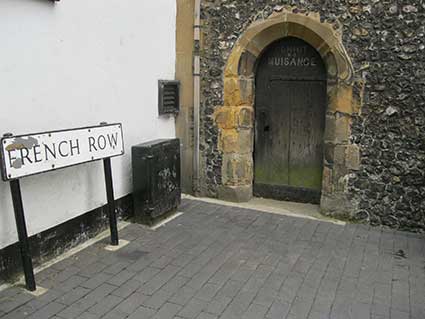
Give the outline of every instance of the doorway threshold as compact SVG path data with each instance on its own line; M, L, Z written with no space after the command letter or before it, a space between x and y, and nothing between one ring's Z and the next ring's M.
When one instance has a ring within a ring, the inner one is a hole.
M230 202L212 198L196 197L191 195L183 194L181 197L192 200L197 200L220 205L250 209L267 213L271 213L281 215L308 219L326 222L328 222L339 225L346 225L346 222L335 219L325 216L320 213L320 205L276 200L256 197L252 198L249 202L241 203Z

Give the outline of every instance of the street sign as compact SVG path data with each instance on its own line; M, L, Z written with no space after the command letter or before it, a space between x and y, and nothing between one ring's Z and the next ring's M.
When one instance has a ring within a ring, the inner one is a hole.
M1 156L2 176L4 181L9 181L10 186L21 255L27 290L36 291L36 286L31 253L26 224L20 184L20 178L27 176L97 160L103 159L107 200L106 209L108 213L111 236L111 245L118 246L119 242L111 166L111 157L118 156L124 154L122 124L109 124L103 122L96 126L15 136L7 132L0 141L1 145Z
M7 181L27 176L88 162L121 155L124 153L123 137L121 124L110 124L97 126L40 133L12 136L4 136L1 141L2 177L4 181Z

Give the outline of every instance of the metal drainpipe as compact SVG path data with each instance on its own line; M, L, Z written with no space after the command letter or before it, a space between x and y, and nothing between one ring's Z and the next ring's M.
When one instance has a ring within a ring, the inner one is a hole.
M193 161L194 177L193 186L195 195L199 192L200 186L200 27L201 0L195 0L194 25L194 60L193 69L194 101L193 99L194 105L194 157Z

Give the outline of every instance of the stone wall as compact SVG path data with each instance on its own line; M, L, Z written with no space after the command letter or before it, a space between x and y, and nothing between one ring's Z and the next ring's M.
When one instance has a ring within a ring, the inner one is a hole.
M268 18L273 12L286 8L303 14L312 12L319 13L321 18L341 30L343 43L351 59L358 79L362 79L365 91L357 95L361 101L361 112L352 119L350 138L354 147L344 150L346 158L357 157L356 152L350 153L357 145L360 149L360 168L350 171L346 192L353 208L347 217L377 225L382 224L396 228L417 231L425 231L425 190L424 165L425 155L425 86L425 45L424 38L425 2L421 0L400 1L358 0L299 0L295 1L257 0L238 1L234 0L202 0L203 34L201 64L202 121L201 125L202 179L202 194L215 197L222 182L222 154L219 150L218 131L213 115L223 103L223 72L228 58L237 40L252 22Z

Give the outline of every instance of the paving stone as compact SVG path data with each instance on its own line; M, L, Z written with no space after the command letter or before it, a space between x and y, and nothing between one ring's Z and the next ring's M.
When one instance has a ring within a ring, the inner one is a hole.
M164 268L168 265L170 264L173 259L173 257L167 256L162 256L150 265L151 267L163 269Z
M190 263L194 258L195 257L194 255L190 255L186 253L183 253L173 259L170 263L171 264L176 266L183 267Z
M239 258L234 258L234 261L233 259L223 264L214 274L209 280L210 283L215 283L213 284L221 285L225 283L238 269L241 265L242 263Z
M195 318L206 308L207 304L205 301L194 298L193 298L184 306L178 314L178 316L191 319Z
M66 292L68 292L73 289L77 287L88 280L88 279L89 278L78 275L73 275L63 282L58 286L55 286L52 288L57 289ZM40 286L44 287L43 285Z
M32 296L26 293L21 290L17 294L7 295L6 296L1 298L0 301L0 311L7 313L23 305L29 301L34 298Z
M370 304L358 303L353 303L351 306L351 318L355 319L359 319L366 318L370 317L371 313L371 306Z
M68 267L59 272L55 277L55 281L60 282L66 281L69 278L73 276L78 274L81 270L80 268L76 267L71 265L71 266Z
M140 282L136 280L132 279L129 280L123 284L117 289L112 292L113 295L123 298L125 298L129 296L133 293L138 289L140 288Z
M208 270L203 269L192 277L190 281L189 281L187 285L193 288L198 290L199 289L205 284L214 272L214 270L212 270L206 269Z
M90 308L88 310L89 313L94 314L100 317L101 317L106 314L123 300L123 299L116 296L110 295L108 295L103 299Z
M10 312L3 317L0 318L5 319L17 319L26 318L34 312L34 309L30 307L28 307L24 305Z
M115 309L109 311L106 315L101 318L103 319L124 319L128 317L128 314L127 314Z
M246 269L242 267L238 270L238 271L232 274L231 279L237 281L244 283L250 278L255 271L255 269Z
M66 308L57 315L64 318L69 319L78 318L78 316L87 310L99 301L116 289L116 287L108 284L103 284L92 291L84 297L80 299L76 302Z
M167 302L167 300L171 298L172 297L174 293L173 291L169 291L162 289L160 289L147 299L143 302L143 305L149 308L156 309L158 309Z
M415 306L411 308L411 314L412 318L425 318L425 305L422 304L421 306Z
M311 312L328 314L332 311L331 310L333 304L333 300L334 300L333 296L330 296L316 295L311 311Z
M280 301L275 301L271 306L267 314L266 315L267 318L274 319L278 319L285 318L288 313L289 313L290 305L291 304L286 303L278 302Z
M277 291L269 289L266 289L262 288L258 293L254 299L253 302L253 304L261 305L266 307L269 308L277 297L278 295Z
M327 313L316 312L312 311L313 312L309 312L311 313L309 314L307 319L329 319L329 314ZM370 318L368 317L364 317L365 319Z
M97 319L100 317L97 315L86 312L83 313L78 316L78 319Z
M84 298L89 300L91 299L97 302L109 294L116 289L116 287L108 284L103 284L84 297Z
M146 267L148 268L144 269L135 276L134 279L139 281L141 285L147 282L151 279L162 270L158 268Z
M150 296L145 295L136 292L124 299L124 301L119 304L115 309L119 312L124 314L129 315L135 311L139 307L143 305L143 304Z
M115 263L106 267L102 272L112 274L114 275L118 273L127 267L130 263L129 261L122 261Z
M296 297L290 308L290 313L295 315L298 317L303 318L307 318L308 315L312 306L314 300L312 296L312 298L302 298Z
M34 312L39 309L54 301L58 298L63 295L63 292L55 289L51 289L47 291L47 292L40 296L34 298L25 304L26 307L32 308Z
M176 292L180 291L181 287L182 287L187 283L189 279L185 277L179 276L175 276L164 285L161 289L172 292Z
M222 315L224 317L238 317L240 318L247 310L253 299L255 298L256 292L252 291L247 291L243 292L241 291L232 301L225 310Z
M159 310L152 318L155 319L171 319L175 317L175 315L183 308L179 305L178 305L170 303L167 303L163 305Z
M58 302L66 305L70 305L72 304L86 295L91 291L90 289L81 287L78 287L74 289L63 295L56 300Z
M130 279L135 276L136 273L131 271L125 270L123 270L111 278L106 281L106 282L110 284L118 287L122 285Z
M136 262L128 266L127 269L131 271L138 272L139 272L147 267L154 262L154 260L150 254L148 254L143 258L141 258Z
M78 260L76 258L75 256L71 256L70 258L62 259L61 261L54 263L51 267L57 270L63 270L69 267Z
M280 273L272 273L267 279L264 284L263 288L268 290L279 291L282 285L286 278L286 276L285 276Z
M67 306L64 305L56 302L52 302L30 315L28 318L35 319L44 319L52 317L52 316L57 314L63 309Z
M142 307L138 307L135 312L134 312L127 318L130 319L142 319L140 318L146 319L150 318L154 316L156 312L155 310L151 309L141 306Z
M213 300L209 302L206 308L206 312L213 314L220 315L230 303L232 300L232 298L222 295L220 296L216 296Z
M90 289L94 289L105 283L112 277L110 274L102 273L98 273L98 274L84 282L79 285L82 286L82 287Z
M96 274L102 272L108 265L105 264L99 261L92 263L89 265L85 267L78 273L82 276L87 277L92 277Z
M391 300L391 306L392 308L401 312L405 312L409 313L410 309L409 295L406 293L396 293L398 294L393 294Z
M180 269L181 268L171 265L169 265L158 273L142 287L141 288L144 294L151 295L158 290L164 285L172 278L173 278Z
M220 289L221 287L220 285L207 283L195 294L196 298L205 301L211 301L216 294Z
M0 303L1 303L7 299L9 297L15 296L23 292L21 287L17 286L13 286L7 288L2 291L1 292L0 299Z
M218 317L209 313L201 312L196 319L218 319Z
M391 319L409 319L410 317L408 312L402 312L395 309L391 309Z
M423 236L353 225L341 226L328 223L263 213L237 208L184 200L184 214L154 232L133 223L124 230L134 241L118 252L103 251L103 243L96 244L48 268L36 276L41 286L50 288L46 294L35 297L18 288L12 288L0 292L0 318L5 319L39 318L74 319L109 319L140 318L211 319L276 318L329 319L354 318L388 319L400 318L425 319L425 273L423 266L425 241ZM407 258L397 258L394 249L401 249L407 253Z
M371 311L372 314L377 315L381 315L389 318L390 316L390 305L378 304L372 304Z
M242 318L245 319L259 319L264 318L267 312L268 308L268 307L256 304L251 304L247 310L243 315Z
M227 296L232 298L238 294L238 293L244 285L244 283L240 281L232 280L228 280L225 285L219 290L217 294L220 295Z
M203 269L204 265L205 264L200 263L190 262L189 264L185 265L182 269L178 274L179 276L183 276L189 278L193 277L193 276L201 270Z
M197 290L193 288L188 286L184 286L169 299L170 302L175 303L181 305L186 305L193 297L196 293Z

